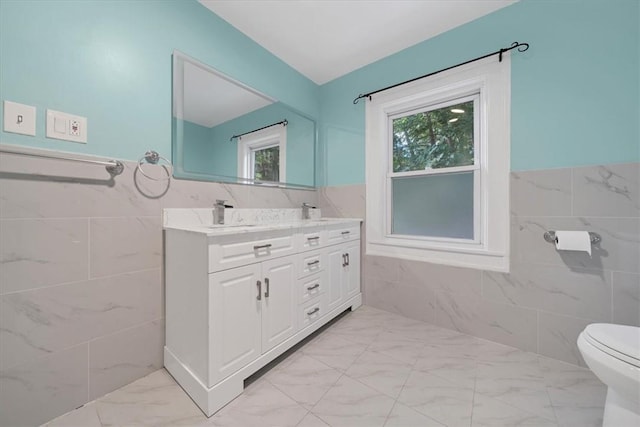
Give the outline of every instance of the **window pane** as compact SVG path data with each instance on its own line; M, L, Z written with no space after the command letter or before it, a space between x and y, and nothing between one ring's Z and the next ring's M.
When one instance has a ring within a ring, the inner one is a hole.
M254 151L254 178L257 180L279 182L279 146L259 150Z
M392 179L392 207L393 211L392 234L412 235L447 238L474 239L474 172L464 172L462 173L440 174Z
M474 100L433 110L393 119L393 172L400 172L470 165L474 164Z

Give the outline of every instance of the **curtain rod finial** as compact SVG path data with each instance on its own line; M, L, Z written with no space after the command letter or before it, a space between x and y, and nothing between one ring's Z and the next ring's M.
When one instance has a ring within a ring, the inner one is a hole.
M367 98L370 102L372 98L371 94L359 94L358 97L356 97L353 101L353 105L358 104L358 103L360 99L364 99Z

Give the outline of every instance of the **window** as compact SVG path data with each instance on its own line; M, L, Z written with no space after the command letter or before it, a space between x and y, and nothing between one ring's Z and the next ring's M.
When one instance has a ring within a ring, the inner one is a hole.
M500 63L495 57L397 87L377 95L367 103L366 153L367 167L367 253L372 254L508 272L509 260L509 140L510 64L507 57Z
M475 114L479 93L470 96L397 114L389 117L391 160L389 177L391 194L391 233L395 235L408 235L478 241L478 228L476 222L479 216L477 198L474 193L479 176L479 165L475 157L478 120Z
M275 182L284 182L286 179L286 127L278 125L244 135L238 138L238 171L240 177L252 180Z
M278 145L255 149L251 149L251 170L253 174L252 178L258 180L279 182L279 153L280 147Z

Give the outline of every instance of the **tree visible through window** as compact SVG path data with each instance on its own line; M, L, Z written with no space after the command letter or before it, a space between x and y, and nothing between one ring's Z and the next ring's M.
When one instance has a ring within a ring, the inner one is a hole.
M253 151L254 159L253 165L254 173L254 179L262 181L268 181L279 182L279 158L280 151L279 146L277 146L266 148Z
M469 101L458 104L393 119L393 172L401 172L450 167L474 165L474 101Z

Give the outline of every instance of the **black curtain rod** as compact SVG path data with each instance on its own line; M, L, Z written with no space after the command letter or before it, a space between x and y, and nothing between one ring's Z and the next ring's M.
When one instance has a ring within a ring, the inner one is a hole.
M255 129L251 131L236 135L233 135L230 139L230 141L233 141L233 139L238 138L244 135L259 131L267 128L281 124L284 126L288 126L288 122L285 118L284 120L256 129Z
M446 68L399 83L371 92L365 94L361 94L356 98L354 99L353 104L357 104L360 99L365 98L371 100L371 96L377 93L393 88L430 76L458 67L490 57L490 56L499 55L499 62L502 62L502 56L504 53L516 48L520 53L528 50L530 44L526 43L513 42L511 46L507 48L502 48L497 51L451 66Z

